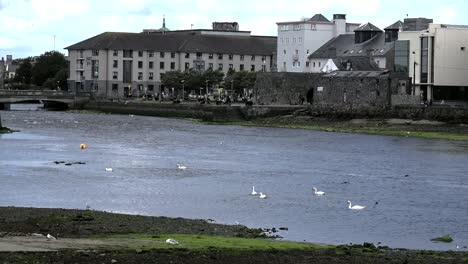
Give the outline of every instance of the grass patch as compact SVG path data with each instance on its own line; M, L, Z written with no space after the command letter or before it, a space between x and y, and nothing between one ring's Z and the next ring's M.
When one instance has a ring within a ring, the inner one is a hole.
M432 240L430 241L438 242L449 243L453 241L453 239L449 236L451 235L447 235L443 236L430 239Z
M119 240L124 239L133 241L128 246L132 248L156 249L173 248L179 248L197 250L222 249L247 250L306 250L329 249L334 249L335 246L296 242L278 241L266 239L251 239L231 237L227 237L203 235L176 234L158 235L130 234L123 234L121 235L114 235L103 237L100 239L111 240L117 239ZM171 245L164 242L169 238L174 239L179 242L179 245Z

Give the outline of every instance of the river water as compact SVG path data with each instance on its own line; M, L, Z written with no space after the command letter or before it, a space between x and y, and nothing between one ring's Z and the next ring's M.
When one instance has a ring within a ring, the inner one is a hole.
M278 234L288 240L338 244L371 242L394 247L443 250L468 245L468 143L437 140L322 132L302 130L211 125L206 125L188 120L137 116L36 111L31 111L36 106L14 105L17 111L0 111L4 125L22 132L0 136L0 206L84 208L142 215L213 219L217 222L231 224L239 223L251 227L289 227ZM449 233L456 240L451 244L432 243L429 239ZM361 211L348 210L347 200L367 207ZM249 195L254 184L257 191L267 193L267 200ZM323 197L313 196L313 185L326 192ZM82 162L87 164L67 166L53 161ZM177 170L177 163L187 166L187 170ZM78 147L81 143L88 145L84 151ZM112 172L105 171L107 167L113 168Z

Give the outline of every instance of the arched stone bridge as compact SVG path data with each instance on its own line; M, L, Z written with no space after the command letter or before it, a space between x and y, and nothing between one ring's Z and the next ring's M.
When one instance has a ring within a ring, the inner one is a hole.
M13 103L18 103L32 101L40 101L45 103L43 104L61 104L69 108L74 108L79 107L89 101L91 94L86 92L80 93L75 93L67 91L51 90L0 90L0 109L9 109L9 105Z

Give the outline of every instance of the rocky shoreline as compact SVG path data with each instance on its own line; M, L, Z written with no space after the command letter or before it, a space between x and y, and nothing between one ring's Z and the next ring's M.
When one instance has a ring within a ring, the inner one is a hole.
M207 220L192 220L188 219L117 214L88 210L36 208L0 207L0 263L234 263L337 263L467 263L468 251L449 251L445 252L397 249L391 249L384 247L376 247L372 244L335 246L276 241L266 237L262 229L252 229L239 225L224 225L213 223ZM164 242L169 236L180 242L176 246ZM55 238L47 238L46 234L51 234Z

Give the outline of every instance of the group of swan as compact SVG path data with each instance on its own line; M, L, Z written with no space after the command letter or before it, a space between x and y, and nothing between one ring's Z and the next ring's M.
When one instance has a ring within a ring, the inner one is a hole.
M348 209L355 210L362 210L366 208L366 206L357 205L353 205L352 206L351 201L347 201L348 205L349 203ZM326 192L320 191L315 187L313 187L314 193L317 196L323 196L325 193Z
M259 197L260 199L264 199L267 198L266 194L264 194L261 192L259 192ZM252 190L251 195L256 196L257 196L258 193L255 191L255 187L253 186L252 185Z

